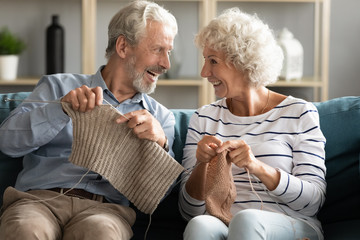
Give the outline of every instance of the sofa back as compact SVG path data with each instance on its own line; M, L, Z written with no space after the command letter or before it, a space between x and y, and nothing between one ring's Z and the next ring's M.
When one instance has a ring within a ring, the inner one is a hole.
M315 104L318 109L320 118L320 127L327 140L325 149L326 155L326 159L327 175L326 173L327 186L326 201L319 214L319 218L323 224L337 222L347 220L359 219L360 205L360 170L359 166L360 158L360 97L342 97Z

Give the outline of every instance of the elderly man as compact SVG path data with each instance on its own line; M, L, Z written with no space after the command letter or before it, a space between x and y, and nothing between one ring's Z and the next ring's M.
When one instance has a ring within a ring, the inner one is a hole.
M18 177L15 188L8 188L4 195L4 203L0 226L0 239L97 239L130 239L133 234L131 227L135 221L136 214L129 206L129 200L112 186L107 179L96 173L72 164L68 161L71 150L73 136L70 118L63 109L61 104L44 103L44 101L59 101L69 103L74 111L87 112L106 101L116 107L124 116L117 119L118 124L126 122L137 137L155 142L168 151L173 144L175 119L170 111L147 95L154 91L158 77L170 67L169 54L173 47L173 41L177 31L177 23L173 15L155 3L144 1L134 1L119 11L111 20L108 30L108 46L106 50L107 64L100 67L95 75L61 74L44 76L28 99L38 99L38 103L23 103L5 120L0 129L0 150L11 156L24 156L24 168ZM174 155L170 149L169 155Z

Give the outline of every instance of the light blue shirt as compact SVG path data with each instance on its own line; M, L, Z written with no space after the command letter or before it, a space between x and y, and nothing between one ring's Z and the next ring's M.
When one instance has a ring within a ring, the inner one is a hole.
M105 179L96 173L90 171L79 184L78 182L88 170L74 165L68 161L71 150L73 130L70 117L64 113L60 103L21 103L0 126L0 151L12 157L24 156L23 163L23 169L18 176L15 188L22 191L26 191L30 189L48 189L57 187L64 188L80 188L92 193L104 195L110 201L128 206L128 200L120 193ZM53 100L59 100L71 90L86 85L91 88L99 86L103 89L104 97L109 103L114 104L120 112L125 113L141 109L147 109L160 123L168 139L170 148L171 150L174 138L174 129L175 121L174 114L146 94L138 93L132 98L119 103L108 89L101 75L102 65L95 75L71 74L55 74L42 77L34 90L27 99L44 101ZM170 156L174 156L174 152L170 150Z

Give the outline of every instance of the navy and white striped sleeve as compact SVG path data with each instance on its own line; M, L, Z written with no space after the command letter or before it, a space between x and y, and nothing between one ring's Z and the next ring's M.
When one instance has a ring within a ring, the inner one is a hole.
M308 216L314 216L323 204L325 200L326 183L325 178L326 171L325 162L325 138L320 129L318 112L313 104L309 103L304 105L303 112L308 112L298 121L298 133L293 149L293 168L291 174L279 169L281 176L279 185L272 192L291 208L296 211Z

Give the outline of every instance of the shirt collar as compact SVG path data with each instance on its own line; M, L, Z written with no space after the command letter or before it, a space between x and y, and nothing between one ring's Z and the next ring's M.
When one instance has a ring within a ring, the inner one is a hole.
M102 69L106 66L105 65L101 65L103 66L100 66L96 73L92 76L91 87L95 87L100 86L103 90L108 89L108 88L101 74Z
M117 102L118 102L115 97L112 93L108 88L101 74L101 72L105 66L106 65L101 65L98 70L93 76L91 84L92 87L100 86L103 90L104 93L108 95L112 98ZM144 109L146 109L151 112L151 109L149 105L145 99L146 94L138 92L137 94L136 94L130 99L125 100L124 103L141 104Z

